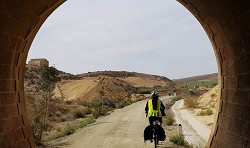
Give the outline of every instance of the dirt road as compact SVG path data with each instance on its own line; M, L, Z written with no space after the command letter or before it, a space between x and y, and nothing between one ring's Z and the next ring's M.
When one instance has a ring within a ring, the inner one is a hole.
M148 148L152 148L154 143L147 142L145 146L143 137L143 133L144 129L148 124L148 120L145 116L144 109L146 102L146 100L143 101L137 102L124 108L115 111L110 115L103 118L99 120L95 123L83 129L61 141L59 145L62 145L59 147L80 148ZM161 100L168 99L170 97L162 97ZM165 147L164 143L159 147Z

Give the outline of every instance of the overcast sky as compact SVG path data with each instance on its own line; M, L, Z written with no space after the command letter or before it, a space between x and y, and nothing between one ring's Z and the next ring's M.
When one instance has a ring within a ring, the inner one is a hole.
M158 0L156 1L148 0L68 0L51 15L40 29L32 45L29 53L28 60L32 58L46 58L50 61L50 65L69 73L77 74L91 71L112 70L119 70L132 71L165 76L171 79L186 77L217 72L217 65L213 49L205 32L199 23L190 12L175 0Z

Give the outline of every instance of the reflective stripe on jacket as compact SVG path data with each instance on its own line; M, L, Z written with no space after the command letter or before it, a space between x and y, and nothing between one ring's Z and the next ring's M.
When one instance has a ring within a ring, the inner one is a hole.
M161 105L161 101L159 98L157 101L157 105L156 110L153 110L153 103L151 98L149 101L148 99L148 117L154 116L155 117L162 117L162 114L160 109Z

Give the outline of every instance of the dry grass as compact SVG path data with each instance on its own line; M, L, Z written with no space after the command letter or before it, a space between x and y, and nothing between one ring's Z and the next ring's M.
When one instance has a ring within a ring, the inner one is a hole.
M196 108L198 104L196 99L190 97L186 97L184 100L184 103L185 107L190 108Z

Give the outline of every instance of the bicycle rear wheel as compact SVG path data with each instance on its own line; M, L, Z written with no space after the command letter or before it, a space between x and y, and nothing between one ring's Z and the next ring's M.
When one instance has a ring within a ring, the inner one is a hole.
M154 139L154 147L157 148L158 141L156 137Z

